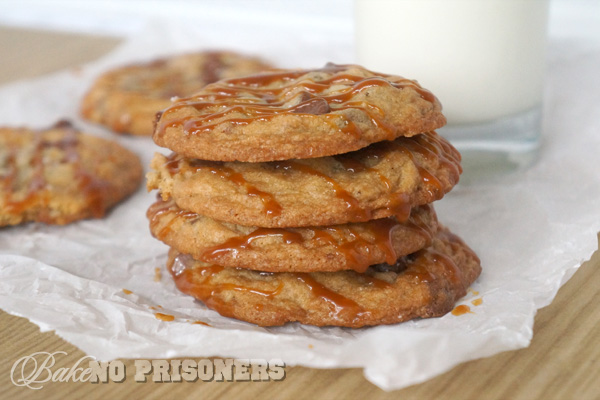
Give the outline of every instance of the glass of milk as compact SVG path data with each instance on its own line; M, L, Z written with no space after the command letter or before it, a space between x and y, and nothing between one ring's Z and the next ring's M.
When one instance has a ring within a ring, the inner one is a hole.
M548 0L355 0L356 43L358 62L367 68L418 80L421 85L430 90L440 99L449 124L438 131L460 149L467 163L484 163L493 168L503 168L527 164L533 160L540 143L542 102L548 8Z

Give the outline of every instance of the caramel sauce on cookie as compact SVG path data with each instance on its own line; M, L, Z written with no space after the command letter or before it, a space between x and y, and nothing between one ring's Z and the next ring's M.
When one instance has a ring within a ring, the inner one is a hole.
M150 221L150 225L152 232L156 231L156 227L161 223L161 217L166 217L166 215L172 214L171 218L156 234L156 238L163 240L172 230L172 226L178 221L184 219L192 221L200 217L197 214L193 212L180 209L177 209L173 201L165 202L158 201L152 204L147 211L147 215Z
M387 199L387 203L385 207L389 214L394 215L399 222L405 221L409 218L412 207L410 196L405 193L391 193ZM391 190L392 185L388 178L385 176L375 168L369 167L362 162L358 160L341 155L334 157L347 172L355 173L366 172L370 172L376 174L386 189ZM381 156L374 152L366 157L378 158Z
M58 129L65 133L64 137L56 141L49 141L45 139L43 130L34 132L34 141L32 153L29 162L32 172L25 196L17 201L13 196L8 195L5 204L6 210L11 213L20 214L33 207L40 207L39 214L37 219L42 222L49 222L52 218L49 214L48 206L50 201L50 193L45 176L46 162L44 156L46 150L52 148L60 149L64 154L63 158L60 162L64 164L71 164L74 170L74 175L79 191L84 195L86 207L94 217L102 217L105 212L105 197L109 189L109 184L89 173L84 167L78 149L79 144L78 133L67 121L61 121L49 130ZM11 149L7 161L9 173L1 179L5 186L10 190L15 190L16 181L19 172L16 163L18 149Z
M448 189L436 174L431 172L423 166L423 159L429 161L435 165L442 165L450 183L456 183L462 171L460 165L460 156L454 148L435 133L427 133L408 138L400 138L395 141L377 144L367 149L362 161L343 155L333 157L346 172L355 173L369 172L375 174L386 189L391 191L393 185L388 178L375 168L367 166L368 160L382 158L390 148L402 152L413 161L419 174L423 191L427 193L426 201L440 200ZM211 173L244 189L249 197L257 197L261 200L264 214L272 218L281 215L283 210L273 194L260 190L246 180L242 174L220 163L188 159L173 153L167 159L164 165L171 176L189 170L195 171L205 168ZM363 209L357 199L340 185L336 180L324 173L299 161L288 160L271 162L268 164L285 172L297 172L318 177L324 179L331 188L335 196L344 203L351 221L367 221L372 219L374 210ZM384 215L394 215L398 221L405 221L409 218L414 200L408 193L392 193L387 196L385 205L378 211L385 210Z
M326 280L327 273L281 273L253 272L270 278L262 283L276 289L268 289L246 286L245 282L254 282L252 275L247 276L238 269L231 274L232 269L225 268L217 265L200 266L190 255L179 254L173 249L168 266L179 290L195 297L225 316L235 317L239 315L236 308L241 300L247 302L247 306L259 312L265 310L268 303L272 305L269 312L282 313L283 321L288 310L286 302L302 292L303 304L298 307L304 307L312 301L317 301L325 307L325 320L341 322L342 327L368 321L376 311L362 306L353 295L354 291L340 290L335 289L339 283L343 288L349 287L360 290L376 290L379 296L385 296L387 290L401 291L405 284L419 286L425 291L437 291L434 281L439 279L442 285L449 284L452 293L458 293L465 282L444 279L445 275L450 274L460 275L452 258L441 253L433 246L401 258L393 265L376 265L368 274L357 274L353 272L340 272L334 273L340 281L333 285L319 282L321 277ZM440 237L445 246L452 246L461 242L459 238L444 230L440 230ZM461 315L471 312L468 305L459 305L451 313L455 315ZM235 298L235 291L255 294L261 297ZM386 280L380 279L371 274L388 273ZM268 301L282 295L281 303ZM257 278L255 285L261 284ZM473 301L473 305L481 303ZM231 293L221 293L227 290ZM401 283L397 286L399 279Z
M203 261L209 263L217 262L222 256L230 256L235 257L240 251L251 249L254 241L267 238L276 238L282 241L284 245L296 244L308 248L323 246L332 246L335 253L341 256L345 263L345 269L351 269L361 273L366 271L372 263L372 253L377 251L382 254L386 263L393 264L397 261L398 256L394 248L393 235L395 230L401 228L408 229L422 236L428 244L432 239L427 222L419 213L412 217L401 225L395 218L386 218L370 221L364 231L358 231L346 225L301 228L305 235L289 228L258 228L246 235L235 236L220 244L204 249L198 257ZM147 213L150 223L151 230L159 240L164 240L172 231L172 227L179 221L183 219L192 221L199 218L199 214L179 209L171 199L169 202L158 201L150 206ZM428 214L434 211L428 209Z
M298 243L302 243L304 240L301 234L281 228L258 228L249 235L233 237L220 245L214 246L203 251L202 260L206 262L211 262L218 258L222 253L231 253L236 254L241 250L249 248L254 240L269 237L280 237L283 242L287 244Z
M193 260L191 256L178 254L168 266L174 278L177 288L183 292L191 295L205 303L207 307L214 309L226 316L234 316L233 305L215 296L224 291L240 291L254 293L267 299L280 295L284 288L283 283L279 283L275 290L262 290L232 283L212 283L213 278L225 268L217 265L190 268L190 264ZM320 299L332 306L331 317L338 319L345 317L354 320L369 314L360 305L344 296L329 289L318 282L307 273L293 273L294 277L307 288L311 295ZM386 283L375 278L369 277L368 282L375 286L387 287ZM199 274L201 278L195 278Z
M30 164L33 169L33 175L31 178L25 194L22 199L16 199L12 193L14 191L19 191L16 187L19 173L17 165L17 149L9 149L9 153L6 160L6 167L9 172L2 177L3 186L7 188L5 195L6 196L4 207L8 213L21 214L26 210L39 204L42 208L46 206L48 202L48 198L47 193L44 189L45 185L45 180L43 176L43 165L41 157L36 157L31 160Z
M286 244L300 244L308 248L326 245L333 246L335 253L340 254L345 261L345 269L350 269L360 272L364 272L373 263L369 261L370 254L376 250L382 252L387 263L395 263L398 258L394 249L392 239L393 231L399 227L398 222L391 218L372 221L367 232L360 234L347 227L339 226L303 228L312 237L306 238L299 233L285 228L259 228L247 235L234 237L221 244L205 250L202 254L201 259L206 262L214 262L224 254L231 254L235 256L239 251L249 248L254 240L270 237L278 237ZM334 236L350 236L351 240L341 242ZM363 236L372 236L369 240Z
M417 156L444 166L444 169L448 171L451 181L457 182L462 169L460 165L460 156L458 152L447 143L445 143L437 134L433 132L429 134L422 134L414 136L410 138L400 138L389 145L402 152L412 160L417 167L420 177L423 186L432 200L440 199L444 194L444 186L438 177L421 165Z
M386 177L380 172L377 169L367 166L359 160L342 156L333 156L341 165L347 172L356 173L365 172L369 172L373 173L377 175L380 181L388 190L391 189L391 183L387 177Z
M57 124L57 128L61 129L67 133L66 137L58 142L49 144L52 146L59 147L65 152L64 162L74 164L75 177L78 182L78 188L85 195L86 208L90 210L92 215L97 218L102 217L105 212L105 201L110 189L110 185L105 181L89 173L84 167L78 149L79 142L78 137L78 133L68 121Z
M278 216L281 214L282 208L279 203L275 200L273 195L269 193L260 190L246 181L241 173L236 172L232 169L224 166L220 166L216 167L207 167L210 173L217 175L222 179L230 181L239 186L245 188L248 196L253 197L258 197L262 203L264 212L267 216L272 217ZM199 164L195 166L196 169L205 168L205 166Z
M439 278L440 273L450 282L452 286L461 286L463 281L462 272L451 258L429 247L418 251L406 257L401 261L406 263L406 268L403 273L408 276L414 277L417 282L422 282L429 283ZM456 237L452 234L449 234L451 237Z
M361 133L358 127L343 114L329 114L328 111L337 111L349 109L357 109L366 113L374 126L388 133L390 139L395 137L395 128L383 122L383 111L370 104L353 100L359 92L375 86L390 87L401 89L409 87L417 92L425 100L432 103L436 101L432 93L422 88L415 81L383 74L371 77L365 77L342 72L350 66L329 64L322 69L262 74L220 81L205 87L202 94L181 100L164 111L163 117L176 112L183 107L193 107L198 113L192 117L176 118L170 122L157 124L156 134L161 137L169 127L182 127L187 134L195 135L209 132L218 124L226 122L231 125L245 125L257 121L269 121L278 115L292 113L301 116L311 116L318 115L340 133L360 137ZM312 96L298 104L287 104L287 97L296 92L306 92ZM334 74L328 78L317 81L308 77L298 80L303 76L310 73L321 73ZM323 93L335 85L339 86L341 93L331 94ZM322 103L315 107L316 100Z
M176 285L182 292L189 294L202 301L208 307L216 310L220 313L226 316L233 316L233 311L234 307L226 301L222 300L215 296L224 291L238 291L247 292L259 295L268 299L277 296L283 289L283 284L279 284L274 290L261 290L247 286L230 283L214 283L213 280L216 275L223 271L224 267L216 265L211 265L204 267L196 267L192 270L189 264L194 261L191 256L180 254L171 261L167 266L173 277ZM201 279L193 278L199 274Z
M284 161L275 162L274 165L276 169L282 169L286 171L298 171L305 174L320 177L326 181L333 191L336 197L345 203L348 213L351 217L351 220L365 221L370 219L370 213L366 210L362 209L357 199L341 187L339 183L327 175L305 164L295 161L288 160Z
M228 167L214 163L208 162L201 160L189 160L185 161L182 157L175 153L168 156L164 166L172 177L181 171L182 164L186 163L184 169L189 169L193 171L204 169L224 180L229 181L240 187L243 187L249 197L258 197L262 203L265 215L269 217L275 217L281 215L282 209L281 205L277 202L272 194L260 190L253 185L246 181L243 175Z
M333 309L330 314L331 317L337 320L344 314L353 320L363 317L371 313L366 311L356 302L340 294L329 289L315 280L310 274L304 273L295 273L294 275L296 279L306 285L312 296L316 297L324 301L333 307Z

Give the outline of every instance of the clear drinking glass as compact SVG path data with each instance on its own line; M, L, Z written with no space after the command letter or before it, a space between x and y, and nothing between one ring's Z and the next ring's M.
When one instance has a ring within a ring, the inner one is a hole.
M400 75L417 80L440 99L449 124L440 130L463 154L464 164L474 164L494 171L512 169L528 164L535 159L541 140L541 118L548 12L548 0L355 0L356 46L359 63L372 70Z

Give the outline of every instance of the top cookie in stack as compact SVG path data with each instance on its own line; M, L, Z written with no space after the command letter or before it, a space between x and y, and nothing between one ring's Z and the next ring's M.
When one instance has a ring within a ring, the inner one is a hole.
M212 83L190 98L178 100L157 117L154 142L175 151L168 157L156 154L148 178L148 189L158 189L163 197L148 210L152 234L172 247L169 264L178 287L224 315L264 325L279 325L291 320L316 325L360 326L399 322L410 318L436 316L448 312L480 271L479 260L462 241L438 224L431 202L440 199L457 183L460 172L460 154L445 140L432 131L445 123L438 100L414 81L372 72L360 67L328 64L324 69L277 71Z
M259 162L320 157L346 153L360 149L372 143L404 136L408 137L439 128L446 123L438 99L414 81L399 77L374 73L361 67L329 64L324 69L281 71L225 80L209 85L192 97L179 100L162 114L155 129L154 139L157 144L185 156L207 160Z

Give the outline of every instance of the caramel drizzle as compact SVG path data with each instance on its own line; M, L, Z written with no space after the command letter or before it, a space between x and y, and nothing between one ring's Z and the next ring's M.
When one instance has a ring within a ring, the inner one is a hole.
M196 289L201 288L201 290L197 290L195 293L199 294L201 299L208 299L223 291L229 290L253 293L268 298L273 297L281 293L283 286L281 283L275 290L261 290L231 283L222 283L214 284L211 282L214 276L224 270L224 267L217 265L212 265L204 267L196 267L194 271L199 271L201 276L204 278L201 285L194 285ZM175 277L177 278L192 272L187 266L186 261L183 261L178 257L175 262L179 262L183 264L183 270L178 273L175 273Z
M337 254L341 255L346 262L346 268L361 272L366 271L371 264L369 257L370 253L376 249L382 252L386 263L395 263L398 257L393 246L392 237L393 231L399 227L398 223L391 218L372 221L368 232L374 239L368 240L349 227L336 226L319 228L302 228L311 235L312 239L305 239L300 233L281 228L259 228L248 235L234 237L221 244L207 249L202 252L200 259L206 262L215 262L224 255L231 255L235 257L240 251L250 248L254 240L270 237L280 237L285 244L305 244L305 246L315 245L330 245L334 247ZM351 240L339 243L335 238L336 234L342 236L350 236Z
M247 235L233 237L221 244L203 250L199 258L203 261L209 263L218 261L220 257L230 255L234 257L240 252L250 248L255 240L272 237L278 237L286 244L302 244L306 246L330 245L334 247L336 253L341 255L346 261L346 267L363 273L371 264L369 257L370 253L376 249L382 252L387 263L395 263L398 258L392 242L393 231L400 226L395 220L389 218L372 221L368 224L370 228L366 234L372 236L371 240L366 239L351 228L346 226L335 226L319 228L302 228L310 239L304 237L301 233L283 228L259 228ZM147 213L150 223L151 230L158 239L162 240L170 234L176 222L185 219L192 221L200 217L195 213L178 209L172 200L167 202L158 201L150 206ZM348 236L352 239L340 244L334 236ZM418 230L419 223L407 225ZM164 224L164 218L170 214L172 218Z
M457 181L462 170L460 166L460 156L454 148L435 133L427 133L408 138L401 138L383 145L376 145L369 148L368 158L381 158L385 152L391 146L407 155L417 167L424 188L430 199L440 199L447 190L438 177L422 166L415 154L419 155L428 160L436 159L449 171L451 180ZM260 190L246 181L243 174L223 165L197 160L188 160L188 166L196 170L206 168L210 172L245 189L248 196L259 198L263 205L263 210L266 216L273 217L281 215L282 207L271 193L265 192ZM352 221L366 221L372 219L372 212L362 209L358 201L335 180L329 176L301 162L288 160L271 163L275 168L285 171L298 171L302 173L319 177L325 180L332 189L335 196L345 204ZM391 193L387 200L387 205L383 208L396 217L398 221L405 221L409 218L412 205L412 198L407 193ZM376 174L386 189L390 190L392 185L388 178L381 173L375 168L369 167L362 162L352 158L337 155L335 158L346 171L354 173L368 172ZM171 175L179 173L184 161L182 157L174 153L167 158L165 165Z
M188 166L195 171L202 169L207 169L210 173L215 175L224 180L229 181L240 187L244 188L248 196L253 197L258 197L262 203L263 207L263 211L266 216L272 218L281 215L282 209L281 205L277 202L272 194L260 190L245 180L243 174L237 172L231 168L221 165L210 165L210 163L200 160L188 160ZM167 161L164 165L172 176L179 172L181 168L181 163L185 162L179 154L173 153L167 159Z
M233 169L223 166L217 167L208 167L209 172L220 177L222 179L230 181L246 190L248 196L253 197L258 197L263 205L263 210L266 216L271 217L275 217L281 215L282 209L281 205L277 202L272 194L260 190L247 182L241 173L235 172ZM198 166L197 168L203 168L203 166Z
M365 221L370 219L371 213L361 208L358 200L345 190L341 186L339 183L327 175L309 166L296 161L287 160L274 163L275 169L282 169L286 171L298 171L310 175L317 176L325 180L332 189L336 197L344 202L351 220L358 221Z
M432 242L434 233L429 229L429 225L422 215L417 213L412 213L410 219L405 222L405 226L409 227L412 231L422 236L428 244ZM437 223L437 216L431 204L427 204L419 207L426 209L428 213L433 215Z
M399 223L392 218L385 218L369 222L369 229L361 234L347 225L323 227L302 228L308 238L297 232L282 228L260 228L247 235L234 237L221 244L204 250L200 258L206 262L218 262L219 258L225 255L231 255L235 257L240 251L250 248L255 240L270 237L280 237L285 244L301 244L307 247L332 245L335 249L336 254L340 254L345 261L345 269L351 269L361 273L365 272L372 263L371 253L376 250L384 254L384 262L391 264L396 263L398 257L393 244L393 232L400 227ZM424 237L427 243L431 242L431 234L427 228L426 222L422 218L416 217L404 223L405 228L410 229ZM341 242L335 238L348 236L352 239ZM370 240L364 237L371 236Z
M191 268L189 262L194 262L191 256L180 254L172 260L168 267L174 278L176 285L182 292L190 294L204 302L208 307L215 309L225 316L235 316L234 307L227 302L214 297L222 291L229 290L253 293L269 299L284 293L284 284L280 282L275 290L263 290L232 283L224 283L212 284L213 277L223 271L224 267L216 265ZM461 285L461 272L451 258L438 252L430 247L396 261L404 270L399 274L414 278L416 284L429 283L439 278L433 271L441 264L440 273L448 276L452 284ZM326 287L307 273L294 273L287 274L303 284L311 295L331 306L330 317L337 320L349 320L354 321L369 316L370 312L365 310L356 302ZM391 288L395 285L369 275L360 275L361 279L365 280L367 285L382 289ZM456 239L454 235L441 235L446 240L451 242ZM259 303L256 307L259 311L263 306ZM199 272L200 279L194 275Z
M270 237L281 237L282 241L287 244L295 244L302 243L304 240L301 234L281 228L258 228L249 235L233 237L220 245L214 246L203 251L201 259L206 262L212 262L224 254L232 253L234 257L242 250L250 248L254 240Z
M353 101L354 96L363 90L376 86L402 89L408 87L415 89L424 100L434 103L436 98L428 91L422 88L415 82L404 78L388 80L392 76L384 75L369 78L341 73L349 66L328 64L325 68L318 70L297 71L257 75L218 82L204 88L205 94L183 99L165 110L164 117L184 107L192 107L199 112L192 117L177 118L170 123L159 123L156 131L159 136L164 134L166 128L182 126L185 132L194 135L210 131L216 126L218 120L236 113L243 116L227 118L226 122L231 125L246 125L255 121L267 121L280 114L292 112L305 106L317 95L327 102L331 110L359 109L366 113L374 125L388 133L390 140L394 137L395 128L383 122L381 110L369 104ZM323 114L322 118L341 133L359 137L361 133L354 123L341 114ZM308 99L292 106L286 106L284 99L289 93L305 92L310 95ZM299 77L311 72L323 72L335 74L329 78L318 82L308 78L296 82ZM319 96L332 85L344 84L349 87L340 94ZM288 83L277 87L270 86L279 80ZM298 111L298 116L312 116Z
M387 200L387 205L384 207L390 214L395 216L398 221L402 222L408 220L412 207L410 196L404 193L392 193ZM375 168L369 167L359 160L343 156L336 156L334 157L347 172L355 173L368 172L376 174L381 182L387 190L391 190L392 185L388 178ZM367 155L367 158L379 158L379 155L375 154ZM373 217L369 214L369 218Z
M42 222L52 222L48 207L51 195L47 189L47 182L45 178L45 169L44 152L49 148L59 148L65 152L64 158L61 162L73 165L75 178L78 182L78 189L85 194L87 207L94 217L100 217L104 215L104 196L107 191L108 184L86 172L83 168L77 148L79 143L77 131L67 121L60 121L52 129L59 129L66 133L65 137L58 141L54 142L47 141L43 139L44 132L40 131L35 132L34 141L34 149L29 163L33 171L32 176L27 189L27 193L22 200L7 199L5 206L9 212L20 214L34 205L39 204L41 209L38 219ZM10 152L8 158L8 167L10 171L8 175L2 178L5 184L14 191L16 183L15 179L18 175L18 169L16 165L16 158L18 150L13 148Z
M299 232L283 228L259 228L246 235L232 237L221 244L204 249L197 257L201 260L208 263L218 263L221 257L227 256L236 257L240 252L251 248L254 241L266 238L280 238L285 245L298 244L306 247L329 246L334 247L334 251L344 259L346 269L351 269L361 273L365 272L372 263L371 254L375 251L381 252L384 257L383 261L389 264L397 263L398 255L394 247L393 238L394 231L402 226L394 218L385 218L368 222L368 229L364 232L360 233L347 224L338 226L301 228L305 236ZM170 234L175 223L183 219L193 221L199 218L199 214L179 209L172 200L167 202L159 201L151 205L147 213L150 223L151 230L159 240L163 240ZM427 243L431 242L431 234L424 219L417 215L404 223L403 227L421 235ZM172 218L164 224L164 218L170 214ZM341 241L335 237L349 237L349 240Z
M441 264L442 266L442 273L447 276L451 283L455 285L460 285L462 281L462 273L452 259L445 255L430 248L426 248L419 251L410 256L411 260L405 259L407 260L402 261L407 263L407 267L403 274L414 277L419 282L433 282L437 277L432 271L433 266Z
M376 174L381 182L388 190L391 189L391 183L388 178L376 169L371 167L367 167L365 164L358 160L351 158L340 156L335 156L336 161L338 161L347 172L355 173L366 172L370 172Z
M163 321L170 322L175 320L175 318L173 315L161 313L158 312L154 314L156 319Z
M162 240L163 239L172 232L172 228L174 224L182 219L190 221L197 220L200 216L196 213L176 208L176 207L173 201L165 202L159 201L152 204L147 211L147 215L150 221L150 227L152 232L156 232L157 228L161 223L162 217L172 214L171 219L161 227L155 235L158 239Z
M457 316L466 315L464 314L472 313L472 312L469 306L464 304L462 305L456 306L451 312L452 315Z
M110 188L109 183L92 175L85 170L79 153L77 147L79 144L78 133L69 122L60 122L55 126L66 132L68 136L56 143L51 143L50 146L59 147L66 153L63 162L72 164L75 172L75 177L78 182L78 189L85 194L87 208L90 209L92 216L98 218L102 217L105 213L105 196L109 194Z
M46 143L42 140L42 136L40 132L36 132L34 138L33 153L29 161L29 165L32 170L32 174L29 180L25 196L19 200L14 199L13 193L18 192L18 181L19 170L17 164L18 149L13 147L9 149L9 154L7 160L9 172L3 179L4 183L8 189L5 207L9 213L21 214L26 210L38 204L42 205L40 212L40 218L45 219L48 215L48 211L45 207L49 201L49 193L45 190L46 184L44 176L45 167L43 160L43 152L46 147Z
M440 137L436 133L432 132L428 134L422 134L409 138L401 138L391 144L410 158L417 167L420 175L424 190L426 191L431 199L436 200L442 198L447 190L437 176L422 166L415 156L416 153L428 160L436 160L449 171L451 181L457 182L462 169L460 165L460 157L459 153Z
M178 255L168 267L174 278L176 285L182 292L190 294L204 302L208 307L214 309L227 316L234 316L234 310L231 304L214 297L223 291L230 290L256 294L269 299L281 294L284 289L284 284L280 282L275 290L262 290L231 283L212 284L213 277L222 271L223 267L216 265L212 265L205 267L195 267L193 271L188 264L192 259L188 256ZM329 289L318 282L307 273L295 273L291 275L304 285L313 296L332 306L330 316L335 319L340 319L345 316L354 320L367 316L371 313L364 310L360 305L344 296ZM386 288L392 286L386 282L372 277L366 277L367 283L375 287ZM194 272L199 272L202 279L201 281L193 278Z
M235 316L234 307L229 303L218 298L217 295L224 291L237 291L251 293L261 296L267 299L273 298L281 293L283 289L283 284L279 284L279 286L273 290L261 290L232 283L225 283L213 284L212 280L214 276L221 272L224 268L217 265L212 265L205 267L194 268L194 272L189 268L188 263L191 257L187 258L182 255L178 255L168 266L176 285L182 292L190 294L203 302L208 307L216 310L223 315L233 317ZM199 271L202 281L195 280L193 276L195 271Z
M371 314L370 312L366 311L356 302L344 296L329 289L315 280L310 274L304 273L296 273L294 275L296 279L306 285L312 296L316 297L324 301L333 307L329 316L337 320L341 319L342 314L346 314L354 321L360 318L365 317Z

